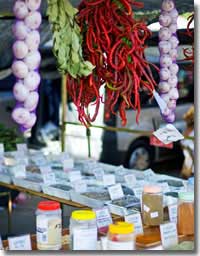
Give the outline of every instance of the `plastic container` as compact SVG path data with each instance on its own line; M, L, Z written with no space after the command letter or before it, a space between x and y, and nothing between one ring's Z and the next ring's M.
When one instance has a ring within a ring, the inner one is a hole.
M36 213L36 234L37 246L38 250L57 250L61 249L62 245L62 221L60 205L58 202L50 201L43 201L38 204L38 207Z
M135 249L134 232L134 225L130 223L124 222L119 222L116 224L111 224L109 225L109 229L107 237L108 238L107 245L107 250L133 250Z
M76 210L78 211L73 211L70 220L70 227L69 225L70 231L70 249L73 250L97 250L97 231L96 216L95 212L94 212L90 210Z
M155 226L159 225L163 223L164 216L163 209L163 195L161 187L154 185L156 186L152 186L148 185L149 186L144 186L142 197L142 208L143 224L149 226Z
M178 212L178 233L184 235L193 235L194 233L194 193L192 192L182 192L180 193L179 193Z
M188 180L187 189L187 191L192 192L194 192L194 177L190 177Z

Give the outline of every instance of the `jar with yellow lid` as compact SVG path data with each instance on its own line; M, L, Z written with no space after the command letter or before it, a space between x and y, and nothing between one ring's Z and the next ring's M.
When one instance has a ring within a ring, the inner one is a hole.
M107 236L108 240L107 245L107 250L134 250L135 248L134 228L134 225L130 223L124 222L118 222L115 224L110 224L109 226L109 230Z
M69 225L70 233L70 249L73 250L97 250L97 232L96 215L94 211L88 210L78 210L72 212L70 220L70 227Z

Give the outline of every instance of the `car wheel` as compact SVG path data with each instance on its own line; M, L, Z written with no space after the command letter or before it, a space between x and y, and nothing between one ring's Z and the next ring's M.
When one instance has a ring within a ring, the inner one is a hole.
M144 170L150 167L153 161L154 153L154 152L153 148L149 145L147 140L137 140L139 141L135 141L130 147L128 154L126 165L128 168L133 169Z

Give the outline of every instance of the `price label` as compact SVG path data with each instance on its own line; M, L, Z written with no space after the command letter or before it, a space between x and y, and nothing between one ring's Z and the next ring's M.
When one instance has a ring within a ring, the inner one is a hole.
M32 250L31 243L30 235L25 235L21 236L9 238L8 239L9 250Z
M163 192L163 193L170 192L171 191L169 186L167 182L162 182L164 183L159 183L159 187L161 187Z
M44 156L42 155L36 155L32 157L32 161L38 166L45 165L47 164L47 162Z
M0 155L3 155L4 153L4 144L2 143L0 143Z
M68 153L66 152L61 152L60 155L60 160L63 161L66 159L69 159L70 157Z
M165 127L161 128L154 132L153 133L154 137L155 136L161 141L165 144L169 144L169 143L178 141L184 139L184 136L171 124L167 124Z
M161 224L160 227L161 238L162 244L164 249L166 249L170 247L178 244L178 240L177 229L176 223L173 223L169 222L171 223Z
M141 200L142 199L143 187L137 187L133 189L133 191L136 197Z
M74 168L74 160L71 158L67 158L69 159L64 159L63 162L63 167L64 171L66 171L70 170Z
M156 175L152 169L148 169L144 171L143 170L143 174L146 179L148 179L156 176Z
M128 215L125 216L125 221L131 223L135 224L134 225L134 232L136 235L139 234L143 234L143 227L142 222L141 215L138 211L138 213L136 213Z
M77 193L83 193L87 192L87 185L85 181L83 180L78 180L74 181L73 185L74 189Z
M101 168L95 168L93 171L93 173L96 179L98 180L102 180L104 175L105 175L104 172L105 171Z
M42 174L47 174L52 172L51 166L47 165L43 166L40 166L40 170Z
M52 185L57 183L55 173L51 172L47 173L44 173L42 174L43 180L46 185Z
M20 153L16 160L18 164L21 164L27 166L29 162L28 158L23 155L21 155L21 151Z
M103 176L103 184L105 187L115 184L115 175L111 174L106 174L104 175Z
M169 205L168 208L170 222L178 223L177 222L177 205Z
M120 198L124 197L124 195L121 184L117 183L119 184L116 184L112 186L108 187L108 190L111 200L121 199Z
M0 235L0 250L1 250L5 249L3 247L3 243Z
M96 213L96 217L97 225L98 229L100 229L104 227L108 227L111 223L112 225L112 218L108 208L106 207L105 207L101 209L94 209L95 213Z
M135 175L131 174L127 174L129 175L125 175L124 178L125 181L127 185L131 187L134 186L135 186L136 182L136 178Z
M12 167L11 169L12 175L16 178L25 178L26 176L26 169L25 165L18 164L18 165Z
M171 149L173 148L173 143L165 144L156 137L153 135L151 136L150 137L150 145L158 147L161 147Z
M81 180L82 179L81 172L79 171L70 171L68 174L69 179L72 184L74 181Z
M24 154L28 152L27 144L23 143L19 143L21 144L17 144L17 151L24 153Z

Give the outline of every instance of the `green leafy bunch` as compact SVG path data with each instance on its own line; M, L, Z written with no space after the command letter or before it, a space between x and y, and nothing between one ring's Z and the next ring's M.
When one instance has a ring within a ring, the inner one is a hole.
M82 50L82 37L79 26L76 21L76 15L79 10L72 6L68 0L48 0L48 6L47 13L50 22L52 26L53 38L53 51L58 63L58 69L62 75L68 73L75 78L83 76L87 76L93 72L91 71L95 68L92 63L83 59Z

